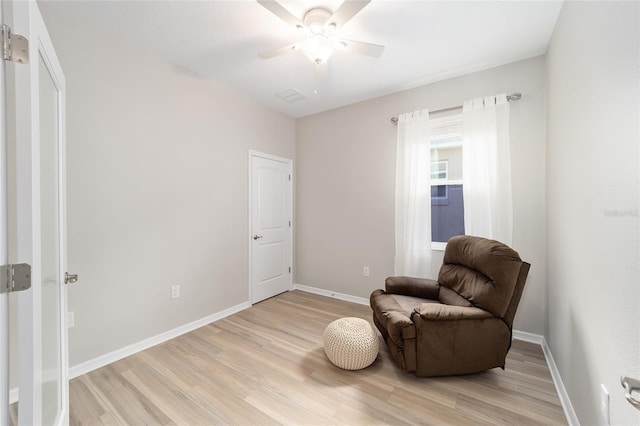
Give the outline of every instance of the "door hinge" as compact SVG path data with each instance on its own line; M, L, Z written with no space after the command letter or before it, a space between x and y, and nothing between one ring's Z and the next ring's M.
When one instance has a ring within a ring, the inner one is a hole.
M291 226L291 221L288 222L289 226L290 228Z
M31 265L24 263L20 264L12 264L0 266L1 284L0 293L8 293L20 291L28 289L31 287Z
M291 267L288 268L289 272L290 274L291 272Z
M2 49L2 56L4 60L24 64L29 63L29 48L28 41L24 36L12 33L10 27L5 24L1 25Z
M291 181L291 177L290 173L288 177L289 181Z

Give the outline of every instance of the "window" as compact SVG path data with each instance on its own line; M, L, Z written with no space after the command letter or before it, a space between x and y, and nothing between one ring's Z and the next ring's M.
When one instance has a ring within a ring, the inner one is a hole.
M431 180L440 180L448 178L448 159L443 161L431 161Z
M445 203L448 199L448 186L446 185L432 185L431 188L431 194L432 204L434 201L443 200Z
M462 187L462 115L457 115L430 120L431 126L430 156L431 160L431 221L432 249L444 249L445 244L452 236L464 234L464 207Z

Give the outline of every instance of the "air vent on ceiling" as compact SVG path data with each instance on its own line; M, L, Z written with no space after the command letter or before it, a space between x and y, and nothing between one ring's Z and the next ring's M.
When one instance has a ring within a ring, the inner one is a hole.
M294 89L289 89L287 90L286 90L276 94L276 96L289 103L290 103L304 99L305 99L305 96L301 93Z

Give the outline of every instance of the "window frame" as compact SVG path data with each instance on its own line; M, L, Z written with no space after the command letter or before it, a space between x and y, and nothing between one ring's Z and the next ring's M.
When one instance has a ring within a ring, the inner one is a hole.
M447 116L433 119L430 120L430 131L429 150L444 148L463 148L462 119L462 114L455 114ZM449 175L449 166L447 161L446 173L447 179L432 179L430 173L430 186L453 185L463 185L463 179L448 179ZM444 251L448 243L431 240L431 250L436 251ZM430 161L430 172L431 166L435 163L442 162L442 160Z

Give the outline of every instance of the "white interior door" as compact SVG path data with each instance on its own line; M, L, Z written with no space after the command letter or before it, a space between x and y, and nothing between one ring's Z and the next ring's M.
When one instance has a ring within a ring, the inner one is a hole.
M7 158L6 141L7 137L6 130L6 115L5 62L0 59L0 130L0 174L0 264L4 265L8 264L8 234L7 230L8 222L7 195ZM9 294L0 292L0 411L0 425L9 425L9 420L9 307ZM2 3L0 3L0 24L4 24L4 17Z
M250 222L251 301L255 303L291 289L292 283L292 161L250 151Z
M14 157L7 159L15 164L15 172L7 191L14 204L9 206L16 219L10 222L9 231L12 235L8 259L14 263L27 263L31 265L31 288L14 294L17 298L17 312L8 312L8 319L17 318L18 352L18 425L50 425L65 424L69 422L65 270L66 266L65 185L65 80L43 20L34 1L3 1L2 5L11 11L4 10L3 18L11 27L13 33L22 35L28 39L29 51L27 64L7 63L5 67L13 67L11 81L7 81L6 86L14 95L1 100L16 122L7 122L12 137L7 142Z

